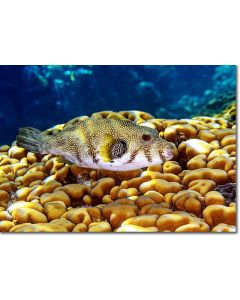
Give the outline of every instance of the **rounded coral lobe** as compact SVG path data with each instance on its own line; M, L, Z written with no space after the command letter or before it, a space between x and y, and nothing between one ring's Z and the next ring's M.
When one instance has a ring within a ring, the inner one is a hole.
M14 143L10 146L6 145L0 146L0 232L182 232L236 232L236 126L222 118L204 117L199 116L192 119L175 120L157 119L145 112L126 111L117 113L111 112L95 113L93 117L80 117L70 121L65 125L56 125L49 135L43 134L46 149L50 150L48 154L33 153L27 149L19 147ZM33 139L32 132L40 133L31 129L28 133ZM59 154L64 156L64 160L59 159ZM23 139L27 146L28 139Z

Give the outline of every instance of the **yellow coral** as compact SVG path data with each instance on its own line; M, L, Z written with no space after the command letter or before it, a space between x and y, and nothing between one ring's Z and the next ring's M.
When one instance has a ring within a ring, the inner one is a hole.
M74 165L70 165L54 155L39 155L18 147L13 143L11 147L7 145L0 146L0 232L7 232L160 232L208 232L236 232L236 207L231 198L215 190L220 184L236 183L236 126L219 116L215 117L196 117L192 119L157 119L147 113L139 111L123 111L119 112L105 111L92 114L92 118L111 118L128 120L140 125L155 128L161 137L175 143L174 158L162 164L125 172L87 169ZM81 116L45 131L44 134L54 134L71 125L89 117Z
M236 226L226 224L222 223L221 223L217 225L213 228L212 227L212 232L236 232Z
M185 212L178 212L180 211L170 214L166 214L161 216L158 220L156 224L156 225L160 231L168 231L185 232L183 231L190 232L204 232L209 231L209 226L203 220Z
M147 192L148 191L153 190L158 192L164 195L167 193L171 192L175 192L175 193L181 190L183 187L182 185L176 182L169 182L165 180L159 179L154 179L147 182L141 184L139 188L140 190L143 194Z
M235 205L234 205L227 207L223 205L213 204L215 205L211 205L207 206L203 212L203 217L210 226L213 227L221 223L224 223L230 225L236 225L236 209Z

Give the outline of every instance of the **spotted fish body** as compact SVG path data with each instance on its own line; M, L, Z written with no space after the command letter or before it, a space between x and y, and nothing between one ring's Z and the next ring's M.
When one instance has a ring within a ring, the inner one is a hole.
M162 163L166 160L173 158L173 145L160 137L157 130L147 127L137 125L129 120L99 119L90 118L78 122L73 125L65 127L63 130L51 136L47 135L36 129L32 128L20 128L17 138L17 145L35 153L60 155L69 161L82 167L98 169L104 169L116 171L132 170Z

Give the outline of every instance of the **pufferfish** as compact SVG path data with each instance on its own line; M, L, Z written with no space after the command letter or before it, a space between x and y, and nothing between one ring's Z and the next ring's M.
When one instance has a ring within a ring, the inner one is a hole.
M89 118L66 127L61 131L53 135L47 135L37 129L29 127L19 129L19 133L17 136L17 145L35 153L46 154L51 154L64 157L65 160L84 168L103 169L115 171L124 171L142 168L162 163L173 158L174 145L159 137L158 130L144 126L140 126L128 120L104 119L99 119Z

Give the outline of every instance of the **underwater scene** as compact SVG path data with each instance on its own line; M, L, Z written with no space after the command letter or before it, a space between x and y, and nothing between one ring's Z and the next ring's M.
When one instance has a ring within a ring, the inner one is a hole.
M29 65L25 66L0 66L0 232L112 232L117 233L126 232L236 232L236 66L229 65L64 65Z

